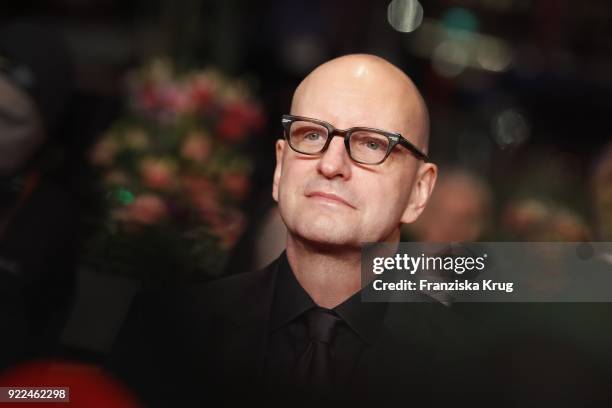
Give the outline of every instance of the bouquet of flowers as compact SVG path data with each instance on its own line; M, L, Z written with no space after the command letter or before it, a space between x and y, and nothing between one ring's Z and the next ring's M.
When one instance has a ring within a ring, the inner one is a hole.
M251 162L242 150L245 140L263 127L263 115L259 105L252 97L244 82L229 80L219 72L211 69L178 74L167 61L159 60L128 76L128 113L114 124L99 140L92 150L90 157L92 164L99 169L107 200L107 213L103 225L92 246L91 259L100 263L105 270L170 281L203 280L208 279L221 272L227 254L240 236L245 226L245 218L239 207L249 192Z

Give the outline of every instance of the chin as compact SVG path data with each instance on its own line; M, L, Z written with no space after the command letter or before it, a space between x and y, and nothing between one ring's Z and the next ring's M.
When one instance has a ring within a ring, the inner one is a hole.
M324 210L309 208L285 212L283 206L279 206L281 215L287 227L295 236L315 244L334 246L361 246L360 235L356 227L358 220L353 219L345 214L337 213L329 213ZM298 214L300 215L285 217L282 213Z
M354 246L354 242L347 237L343 236L339 234L331 234L328 232L319 232L309 231L303 234L298 234L306 240L310 242L323 245L336 246Z
M321 223L313 222L306 225L303 224L298 226L295 234L312 243L321 245L334 246L359 246L362 244L357 240L355 239L357 235L351 228L347 228L347 225L337 225L337 223Z

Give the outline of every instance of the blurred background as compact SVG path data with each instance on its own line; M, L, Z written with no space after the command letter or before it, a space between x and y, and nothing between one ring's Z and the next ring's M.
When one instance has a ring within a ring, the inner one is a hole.
M179 285L262 268L284 249L284 228L270 198L275 140L281 136L280 115L288 111L293 89L310 70L324 61L346 53L374 53L399 66L416 82L431 111L431 159L440 166L440 177L430 204L418 222L403 229L403 240L450 241L608 241L612 236L612 46L612 3L606 0L423 0L420 5L412 1L320 0L207 1L133 0L49 0L5 2L0 6L0 173L1 184L0 249L2 313L11 328L0 367L30 356L65 356L100 362L107 353L134 293L143 286Z

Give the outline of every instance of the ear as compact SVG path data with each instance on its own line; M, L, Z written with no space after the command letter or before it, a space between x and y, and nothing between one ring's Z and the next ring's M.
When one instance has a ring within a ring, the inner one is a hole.
M272 195L274 200L278 203L279 197L279 185L282 172L283 155L285 147L286 141L282 139L278 139L275 146L276 154L276 165L273 178L273 186Z
M401 219L400 222L406 224L414 222L417 219L424 209L431 195L437 178L437 168L435 164L431 163L424 163L418 169L409 200Z

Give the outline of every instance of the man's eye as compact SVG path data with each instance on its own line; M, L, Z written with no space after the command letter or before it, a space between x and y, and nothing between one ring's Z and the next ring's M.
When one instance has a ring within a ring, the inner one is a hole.
M366 147L372 150L377 150L381 148L382 147L380 142L372 140L366 140L362 142L365 146Z
M321 136L320 134L312 132L308 133L307 133L304 138L307 140L311 141L315 141L319 139Z

